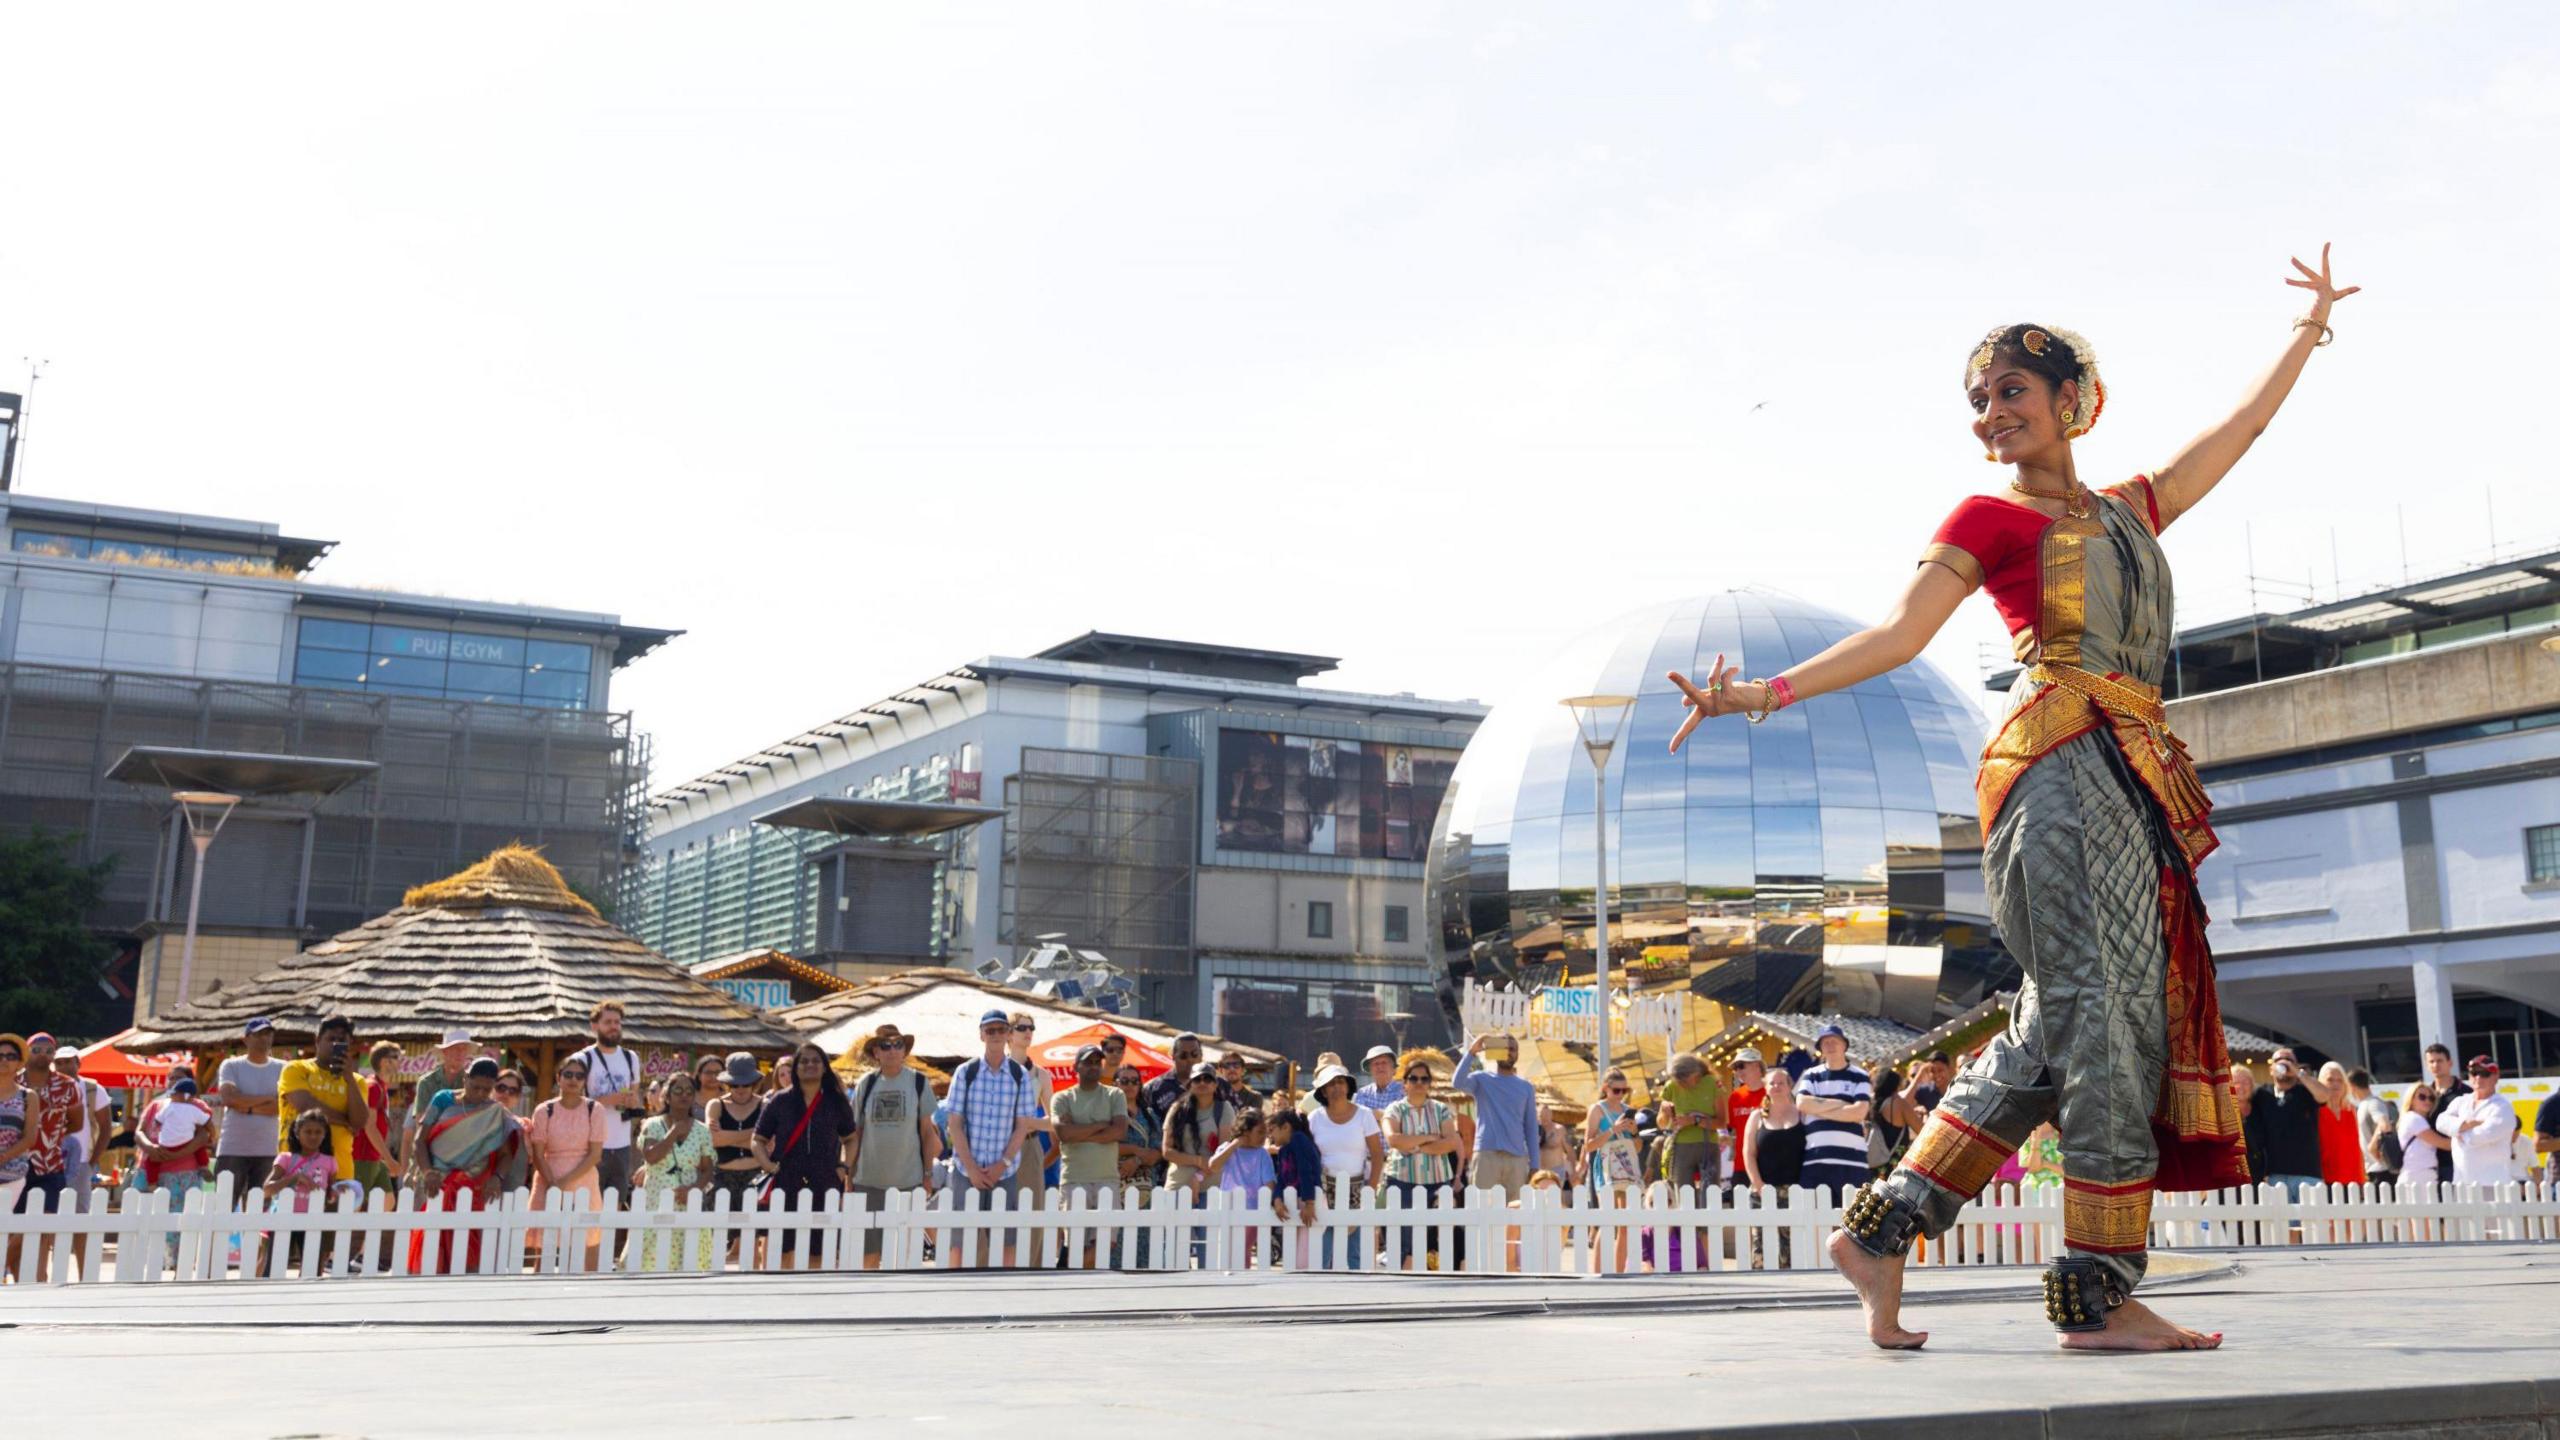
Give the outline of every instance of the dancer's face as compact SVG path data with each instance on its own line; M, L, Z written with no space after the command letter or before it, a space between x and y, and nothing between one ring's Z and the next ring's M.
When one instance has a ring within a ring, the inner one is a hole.
M1966 397L1974 412L1973 434L1994 458L2005 465L2054 460L2067 446L2060 414L2077 400L2077 385L2069 382L2058 387L2003 357L1995 359L1985 372L1971 376Z

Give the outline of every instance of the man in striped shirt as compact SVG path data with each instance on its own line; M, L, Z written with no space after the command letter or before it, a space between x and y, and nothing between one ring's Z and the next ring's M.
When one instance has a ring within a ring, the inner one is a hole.
M1800 1183L1812 1188L1836 1187L1835 1199L1866 1183L1870 1177L1866 1131L1874 1092L1868 1074L1848 1064L1846 1035L1838 1025L1825 1025L1816 1038L1821 1064L1802 1073L1797 1082L1797 1105L1804 1117L1805 1153Z

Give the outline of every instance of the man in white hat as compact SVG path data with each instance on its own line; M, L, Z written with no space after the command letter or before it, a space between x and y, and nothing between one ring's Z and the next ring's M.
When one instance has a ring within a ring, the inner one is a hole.
M438 1050L440 1068L419 1079L410 1109L406 1136L399 1153L403 1157L417 1154L416 1141L437 1095L447 1092L461 1092L465 1087L469 1064L477 1047L470 1031L464 1027L446 1030Z
M1403 1089L1396 1072L1397 1051L1384 1044L1373 1046L1364 1057L1364 1068L1371 1077L1371 1083L1358 1089L1353 1097L1355 1102L1365 1109L1382 1112L1403 1098Z

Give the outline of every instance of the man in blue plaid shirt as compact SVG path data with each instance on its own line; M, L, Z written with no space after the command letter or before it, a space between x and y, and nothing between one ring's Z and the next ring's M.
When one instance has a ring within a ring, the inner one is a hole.
M963 1063L954 1073L947 1098L951 1147L960 1181L970 1189L984 1194L1004 1186L1021 1162L1022 1150L1040 1115L1035 1084L1029 1070L1006 1053L1013 1023L1005 1009L990 1009L980 1019L983 1056ZM1005 1238L1003 1265L1014 1264L1014 1242L1010 1230ZM953 1263L957 1264L960 1247L954 1247Z

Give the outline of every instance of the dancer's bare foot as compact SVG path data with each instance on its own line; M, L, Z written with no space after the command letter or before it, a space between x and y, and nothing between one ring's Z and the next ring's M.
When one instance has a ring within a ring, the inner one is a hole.
M1908 1330L1899 1324L1904 1264L1903 1257L1878 1257L1861 1248L1845 1231L1837 1231L1829 1238L1829 1253L1837 1269L1853 1284L1861 1301L1871 1342L1887 1350L1916 1350L1926 1343L1927 1332Z
M2198 1350L2219 1348L2223 1337L2219 1332L2201 1332L2174 1325L2137 1300L2130 1299L2108 1312L2106 1328L2102 1331L2068 1332L2057 1336L2061 1348L2078 1350L2144 1352L2171 1350Z

